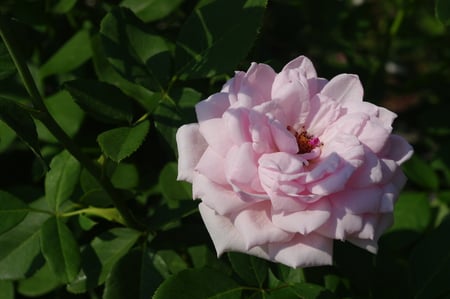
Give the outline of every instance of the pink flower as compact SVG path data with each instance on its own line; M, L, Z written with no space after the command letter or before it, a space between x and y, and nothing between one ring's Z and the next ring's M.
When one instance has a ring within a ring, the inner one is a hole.
M376 254L378 237L393 223L393 206L406 179L399 166L412 155L412 148L402 137L393 134L391 125L396 115L384 108L363 101L363 89L357 75L341 74L328 81L318 77L310 60L302 56L291 61L277 74L269 65L252 63L247 72L238 71L224 86L221 91L196 104L197 123L182 126L176 134L179 154L178 179L193 183L193 197L201 199L199 209L219 256L226 251L243 252L293 267L301 267L332 264L333 239L348 241Z

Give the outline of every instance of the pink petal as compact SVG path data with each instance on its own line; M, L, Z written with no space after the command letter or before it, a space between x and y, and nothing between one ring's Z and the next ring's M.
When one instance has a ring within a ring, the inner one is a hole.
M338 103L325 96L321 94L318 94L311 99L311 104L309 114L305 121L305 125L309 134L316 136L320 136L328 126L330 126L339 116L341 112Z
M386 147L383 151L382 157L396 161L399 166L409 159L410 159L414 152L412 146L402 137L398 135L391 134L388 140Z
M251 143L246 143L232 147L227 154L225 162L225 174L228 181L231 184L246 192L250 193L263 191L263 190L260 184L257 172L257 158L253 150Z
M228 93L217 93L212 95L205 100L201 101L196 104L195 108L198 122L202 122L214 118L221 118L224 112L228 109L230 105L230 101Z
M362 229L363 225L363 219L361 215L356 215L347 213L342 209L333 209L332 214L327 222L322 226L315 231L325 237L333 239L343 240L347 239L348 235L358 232Z
M330 200L337 209L342 210L346 213L357 214L372 213L376 213L379 211L382 199L383 191L380 187L374 185L370 187L362 189L353 189L340 192L329 196Z
M246 245L244 239L239 231L233 225L229 218L219 215L212 209L211 209L202 203L199 206L199 210L206 227L210 235L215 247L218 256L228 251L234 251L248 253L262 258L269 259L268 255L261 247L255 247L249 250L246 249Z
M298 123L304 123L305 120L309 112L309 86L306 77L294 70L288 68L288 70L280 72L275 78L272 88L272 93L271 97L272 99L284 113L284 117L285 125L294 125Z
M176 140L178 148L178 173L177 180L182 180L192 182L194 169L207 147L205 140L199 132L199 124L188 124L183 126L179 128L176 134Z
M229 149L233 144L229 135L226 129L226 125L223 119L217 118L206 120L200 123L199 130L201 134L204 138L209 146L220 155L225 156Z
M265 201L254 204L239 212L238 212L233 221L235 226L244 238L247 249L260 245L264 245L268 243L289 241L294 235L279 228L271 221L269 213L270 213L270 202Z
M229 136L232 142L237 145L248 142L251 142L251 137L249 127L249 110L245 108L238 108L236 109L228 109L224 114L223 119L225 123L225 129ZM216 132L216 134L221 135L223 132Z
M330 212L331 206L327 200L320 200L315 203L307 205L309 206L304 210L290 213L281 212L272 214L272 220L275 225L286 231L306 235L310 233L315 230L326 222L330 216Z
M300 56L296 58L287 63L282 70L283 71L291 70L295 70L303 75L307 78L313 78L317 77L317 74L313 64L310 59L304 56Z
M200 173L204 175L214 182L221 185L227 185L228 182L225 176L225 169L224 167L225 163L225 159L220 155L209 147L208 147L201 158L197 165L195 169Z
M272 243L268 245L268 250L270 259L280 262L293 268L325 265L331 265L332 263L333 240L313 233L304 236L298 233L291 241L284 243Z
M217 213L222 215L232 213L242 209L253 203L251 202L246 202L241 199L236 192L232 191L230 188L213 182L205 176L200 174L195 174L193 181L193 198L201 198L203 203L212 209L214 209Z
M359 79L357 75L347 74L340 74L331 79L326 86L322 89L321 94L328 96L345 105L350 105L354 102L361 102L363 99L363 88Z

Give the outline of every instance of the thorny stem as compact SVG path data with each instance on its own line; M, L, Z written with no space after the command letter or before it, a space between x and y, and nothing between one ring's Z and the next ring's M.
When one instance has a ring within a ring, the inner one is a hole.
M26 89L31 99L33 105L36 110L32 115L41 121L47 128L59 141L80 163L98 182L109 196L122 217L128 226L139 229L143 225L139 223L129 209L126 203L119 193L114 187L109 179L103 175L100 170L82 151L78 146L62 129L57 123L53 117L49 112L38 89L26 63L15 40L11 30L12 26L12 22L6 16L0 16L0 35L14 63Z

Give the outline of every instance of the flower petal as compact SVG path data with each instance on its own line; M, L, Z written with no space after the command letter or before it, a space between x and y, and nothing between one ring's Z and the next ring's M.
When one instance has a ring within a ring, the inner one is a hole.
M352 103L357 102L361 102L363 99L363 88L358 76L351 74L340 74L331 79L325 86L320 93L334 99L339 102L345 106L347 105L351 106Z
M198 124L190 124L188 125L184 125L177 130L176 136L176 140L178 148L178 173L177 180L182 180L192 182L194 169L207 147L206 142L200 133Z
M198 123L214 118L221 118L224 112L229 108L230 104L229 94L225 93L217 93L212 95L205 100L201 101L195 105L195 109L197 117Z

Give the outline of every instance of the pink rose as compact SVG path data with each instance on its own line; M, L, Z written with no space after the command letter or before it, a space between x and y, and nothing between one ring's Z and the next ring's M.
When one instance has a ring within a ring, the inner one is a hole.
M332 264L333 239L346 240L373 253L377 252L377 241L383 231L392 224L394 203L406 179L399 166L412 155L412 147L400 136L391 134L395 114L384 108L363 101L363 89L357 75L341 74L328 81L318 77L312 63L308 58L300 56L287 64L278 75L269 65L252 63L247 72L238 71L224 86L221 91L196 104L197 123L182 126L176 134L179 154L178 179L193 183L193 197L201 199L199 209L219 256L225 251L239 251L295 267L301 267Z

